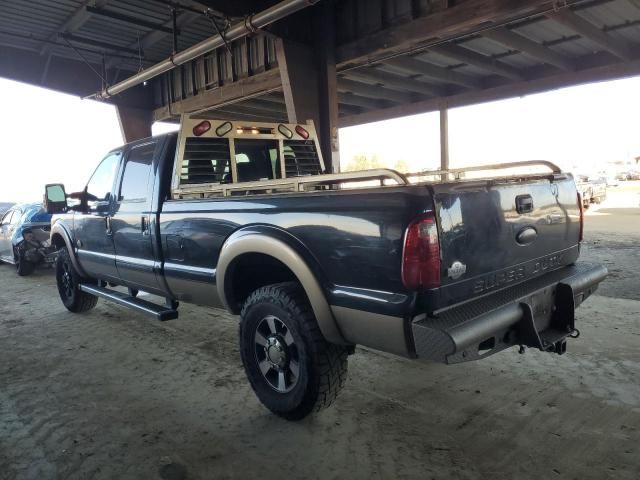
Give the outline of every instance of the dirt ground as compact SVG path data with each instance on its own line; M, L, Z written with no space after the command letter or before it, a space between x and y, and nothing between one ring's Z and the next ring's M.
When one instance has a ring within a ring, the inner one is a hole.
M58 299L53 276L47 270L19 279L10 265L0 267L0 479L149 479L304 478L537 479L639 479L640 467L640 209L618 207L617 199L628 194L623 188L587 216L584 258L605 262L612 276L577 312L581 338L571 341L567 355L559 356L532 351L520 356L515 348L479 362L455 366L424 364L361 349L350 359L348 384L334 407L299 423L288 423L268 413L257 401L243 375L236 341L237 321L223 312L183 304L179 320L161 324L102 301L90 314L79 316L68 313Z

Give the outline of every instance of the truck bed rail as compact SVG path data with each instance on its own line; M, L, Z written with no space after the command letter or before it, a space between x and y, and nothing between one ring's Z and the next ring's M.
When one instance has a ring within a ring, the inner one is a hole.
M354 188L363 182L379 181L381 186L390 185L394 186L411 184L410 178L436 177L436 181L461 180L464 173L475 171L491 171L530 166L543 166L549 168L553 174L559 174L563 171L555 164L549 161L541 160L528 161L481 165L463 168L440 170L432 170L403 174L391 169L379 169L365 170L353 172L292 177L282 179L264 180L248 182L220 184L216 183L186 184L172 191L172 199L207 198L226 197L234 195L240 195L274 193L287 193L312 191L324 186L339 185L343 188Z
M505 163L481 165L462 168L439 170L427 170L405 174L406 178L425 177L440 177L441 181L448 181L452 176L454 180L461 180L462 175L468 172L479 171L491 171L530 166L543 166L549 168L553 174L559 174L563 172L557 165L552 162L544 160L529 160L527 161L511 162Z
M172 191L173 199L225 197L240 194L281 193L310 191L322 186L340 185L378 180L382 186L387 181L392 181L394 185L406 185L410 184L405 176L396 171L389 169L374 169L354 172L295 177L291 177L283 179L265 180L249 182L222 184L194 184L184 185Z

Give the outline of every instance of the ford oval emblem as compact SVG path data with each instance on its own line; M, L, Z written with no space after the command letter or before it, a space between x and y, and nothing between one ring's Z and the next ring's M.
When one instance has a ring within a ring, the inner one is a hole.
M462 263L459 261L454 261L450 268L448 270L448 276L453 279L455 280L459 278L465 274L467 269L466 265Z

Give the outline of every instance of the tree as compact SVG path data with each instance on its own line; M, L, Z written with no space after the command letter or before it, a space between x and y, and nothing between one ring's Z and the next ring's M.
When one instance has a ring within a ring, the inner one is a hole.
M359 154L352 157L351 161L347 164L344 170L346 172L366 170L370 169L385 168L385 165L380 161L379 157L375 153L371 156L364 154Z
M409 167L408 163L404 160L401 159L396 161L393 167L393 169L401 173L408 173L409 171Z

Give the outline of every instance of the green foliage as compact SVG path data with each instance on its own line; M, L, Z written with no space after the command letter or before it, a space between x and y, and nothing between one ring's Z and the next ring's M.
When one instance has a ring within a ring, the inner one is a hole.
M385 165L380 161L379 157L375 154L371 156L364 154L359 154L354 156L344 169L343 171L348 172L359 171L364 170L381 168L385 168Z
M401 173L409 173L409 167L408 163L404 160L401 159L396 161L393 167L393 169Z

